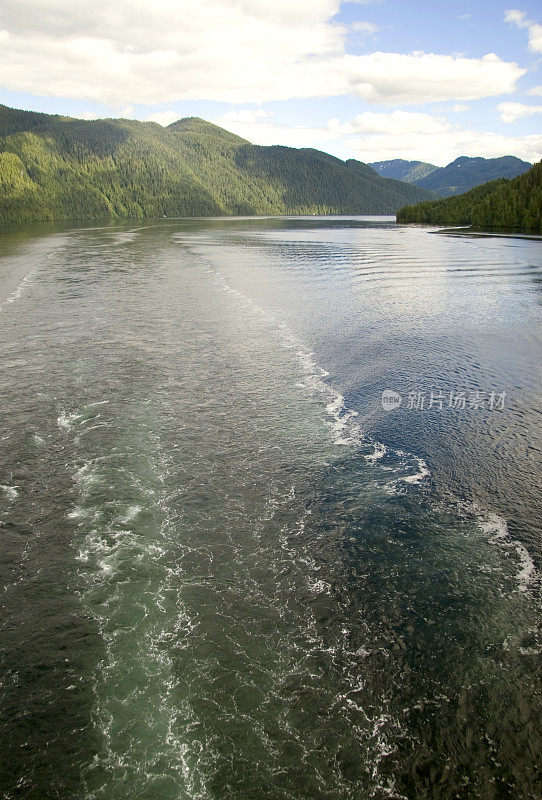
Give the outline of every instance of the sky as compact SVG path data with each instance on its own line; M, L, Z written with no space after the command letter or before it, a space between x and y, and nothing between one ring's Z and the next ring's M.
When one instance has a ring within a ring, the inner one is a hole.
M533 163L542 158L542 7L539 0L500 1L424 0L196 0L0 0L0 103L13 107L85 118L122 117L167 124L185 116L201 116L255 143L317 148L337 156L369 162L399 158L428 161L441 167L461 155L492 157L515 155Z

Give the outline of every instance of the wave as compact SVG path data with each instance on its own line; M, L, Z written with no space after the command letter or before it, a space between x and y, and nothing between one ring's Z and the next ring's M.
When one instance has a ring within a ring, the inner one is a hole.
M13 303L17 301L21 297L25 291L31 284L34 276L35 270L31 270L22 280L13 292L0 304L0 308Z
M12 502L16 500L18 496L18 492L17 487L9 485L0 485L0 489L4 492L8 500Z
M296 385L308 390L323 401L328 426L335 445L373 450L363 454L366 462L384 472L401 473L396 477L385 481L382 487L387 494L404 494L410 487L418 489L428 487L431 477L431 472L425 460L418 455L398 449L394 449L364 433L357 420L358 412L347 405L345 397L326 380L330 373L317 364L314 355L290 329L271 312L229 284L224 276L201 255L204 270L224 292L239 299L273 326L282 345L287 349L293 349L304 374L304 381ZM516 576L520 592L526 592L538 578L536 567L526 547L519 541L511 538L506 520L498 514L470 502L469 508L475 517L478 528L487 535L490 542L500 544L509 556L512 552L519 561L519 569Z
M519 560L520 568L516 576L520 592L526 592L533 583L538 580L538 576L534 561L523 544L510 536L508 525L505 519L496 513L484 510L474 503L470 507L478 516L478 526L488 537L490 542L501 547L508 553L514 552Z

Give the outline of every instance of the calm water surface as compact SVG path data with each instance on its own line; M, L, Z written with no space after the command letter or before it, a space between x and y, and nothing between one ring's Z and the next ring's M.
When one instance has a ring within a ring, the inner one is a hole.
M536 240L445 235L368 217L173 221L7 231L0 236L0 568L2 579L0 725L0 797L39 800L311 800L452 798L538 800L542 795L542 723L540 607L542 448L542 243ZM380 397L386 388L403 396L400 409L383 411ZM457 392L465 392L466 406L447 407ZM480 392L479 408L469 407L473 392ZM505 399L489 409L490 392Z

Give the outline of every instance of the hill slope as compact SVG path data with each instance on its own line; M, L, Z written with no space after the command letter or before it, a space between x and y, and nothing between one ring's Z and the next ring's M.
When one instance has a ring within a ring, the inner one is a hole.
M503 179L489 182L464 194L431 202L423 202L417 205L404 207L397 214L397 221L404 223L412 222L437 224L470 225L480 228L511 229L542 233L542 161L535 165L527 172L511 180Z
M382 178L362 162L345 162L316 150L256 146L216 126L197 118L183 119L165 128L154 123L120 119L89 121L15 110L0 105L0 223L39 220L129 217L237 215L244 214L377 214L394 213L400 206L432 197L427 190Z
M393 160L381 161L367 164L384 177L391 178L411 183L426 176L440 168L427 162L417 161L409 161L401 159L391 159Z
M437 169L426 176L415 180L415 185L431 190L441 197L445 197L463 193L477 186L492 180L503 178L514 178L530 169L533 165L512 156L490 159L480 158L471 158L463 156L458 158L445 167Z

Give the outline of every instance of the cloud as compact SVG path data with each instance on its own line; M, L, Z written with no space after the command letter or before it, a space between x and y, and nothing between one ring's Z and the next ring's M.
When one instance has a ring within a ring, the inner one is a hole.
M427 114L397 110L390 113L381 113L367 112L357 115L350 123L340 124L338 120L332 119L328 125L330 130L344 135L359 134L386 134L392 131L398 137L412 133L423 133L429 135L441 133L449 129L450 125L443 117L435 117Z
M370 162L395 158L429 161L438 165L445 165L460 155L494 157L513 154L528 161L538 161L542 155L542 135L533 135L521 137L510 137L489 132L470 130L449 122L444 117L398 110L388 113L365 112L346 122L331 118L327 124L319 127L291 127L275 124L271 118L244 117L238 112L231 112L213 121L254 143L263 145L280 144L296 147L320 147L342 158L353 157L365 162Z
M334 131L328 126L317 127L309 126L289 126L276 123L272 120L273 113L259 110L238 109L240 110L232 110L213 120L214 123L238 135L254 144L261 145L281 145L300 148L311 147L320 147L325 143L342 136L341 132Z
M468 111L468 106L464 104L454 104L453 108L452 106L452 111L455 113L460 113Z
M542 96L542 85L538 85L531 88L526 92L528 95L535 96Z
M370 22L359 21L352 23L350 27L352 31L374 36L379 30L378 26Z
M177 121L180 117L179 113L171 110L166 110L161 112L157 112L147 117L145 121L150 121L155 122L163 126L167 126Z
M479 58L415 52L410 54L377 52L355 55L346 52L349 29L333 20L340 8L340 0L218 0L153 0L74 0L70 3L60 0L2 0L2 41L0 64L2 85L9 90L49 96L82 99L109 105L170 103L184 99L213 100L237 104L353 94L371 103L396 104L470 100L512 92L525 70L492 54Z
M119 119L117 118L126 119L133 119L135 112L134 107L130 105L127 105L123 107L115 109L109 114L104 115L93 111L86 111L73 115L75 118L90 121L100 119Z
M88 121L96 120L100 118L100 115L94 112L90 111L85 111L78 114L74 115L75 118Z
M506 123L512 123L518 119L536 114L542 113L542 106L531 106L521 103L509 102L511 103L502 103L497 106L500 113L500 119Z
M529 39L528 48L534 52L538 53L542 53L542 25L536 23L526 18L526 13L516 9L510 9L505 12L505 22L512 24L519 28L528 30Z
M134 115L134 107L131 105L125 105L117 110L115 114L116 117L124 119L133 119Z
M274 116L273 112L261 110L238 109L240 110L231 110L225 113L220 119L225 122L248 124L258 123L263 119Z
M393 158L403 158L407 160L422 160L441 165L445 165L461 155L471 156L498 157L505 155L514 155L532 162L540 160L542 153L542 135L534 135L522 137L508 137L490 132L475 131L464 129L452 129L437 135L430 135L418 133L406 134L399 137L392 133L361 139L350 143L351 150L358 159L365 161L387 160Z
M409 54L376 52L371 54L357 57L346 55L343 60L347 80L352 92L369 102L395 104L404 104L426 102L438 102L455 99L471 100L512 91L516 81L525 71L514 65L502 61L494 54L489 54L480 59L474 59L416 52ZM501 75L501 87L494 83L497 75Z
M526 27L525 16L526 18L526 13L516 9L509 9L511 10L506 10L504 18L505 22L516 25L518 27Z

